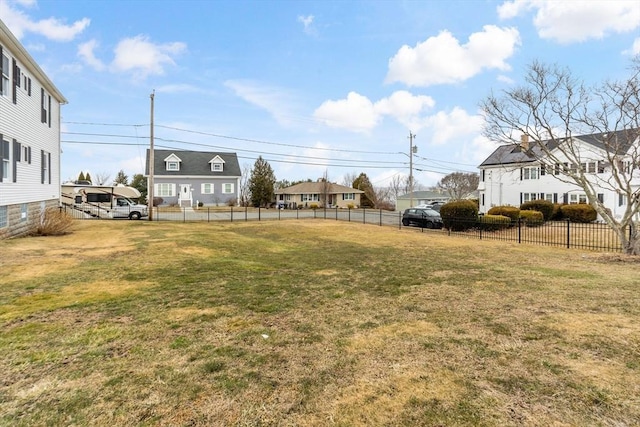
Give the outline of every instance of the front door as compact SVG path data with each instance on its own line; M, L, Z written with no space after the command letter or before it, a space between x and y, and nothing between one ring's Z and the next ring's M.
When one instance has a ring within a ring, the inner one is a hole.
M180 189L179 204L182 208L184 206L190 207L192 206L191 195L191 188L190 184L180 184Z

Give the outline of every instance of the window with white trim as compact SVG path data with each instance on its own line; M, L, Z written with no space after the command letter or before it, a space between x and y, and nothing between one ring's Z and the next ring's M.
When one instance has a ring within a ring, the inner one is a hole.
M201 186L201 194L213 194L214 192L214 184L212 183L202 183Z
M175 161L167 161L166 164L166 170L169 171L178 171L180 168L179 162Z
M569 199L569 204L585 204L587 203L587 199L586 194L582 193L583 194L577 193L571 193Z
M303 194L301 195L301 199L303 202L308 201L319 201L319 194L315 193L317 194Z
M222 185L222 193L225 194L230 194L234 192L234 184L230 183L226 183Z
M534 201L538 199L538 194L536 193L523 193L522 196L523 203L524 202Z
M159 197L175 197L176 193L176 185L171 183L159 183L154 185L155 195Z
M0 150L1 155L2 167L2 182L8 180L11 175L11 149L10 142L2 139L2 150Z
M526 168L522 168L522 179L524 180L535 179L539 179L539 168L537 167L524 167Z
M9 92L9 59L6 55L2 54L2 72L0 94L5 95L3 96L8 96Z
M211 170L217 172L223 171L223 163L219 162L214 162L212 163L211 164Z
M343 193L343 200L355 200L355 193Z

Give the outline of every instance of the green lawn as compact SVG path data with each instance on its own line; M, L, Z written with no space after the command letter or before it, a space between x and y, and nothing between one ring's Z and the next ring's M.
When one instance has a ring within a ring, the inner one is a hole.
M186 223L131 221L79 221L68 236L0 240L0 425L334 426L470 426L573 425L632 426L640 420L640 266L638 258L443 236L413 230L320 220L278 222Z

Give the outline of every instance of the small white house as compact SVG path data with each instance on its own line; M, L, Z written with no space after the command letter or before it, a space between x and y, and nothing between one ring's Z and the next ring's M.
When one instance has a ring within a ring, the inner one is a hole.
M518 206L527 201L542 199L561 204L587 203L587 197L582 187L567 181L565 172L581 170L592 185L599 200L617 217L621 217L629 202L624 195L616 191L612 175L612 167L625 168L633 188L637 190L640 186L640 166L629 161L629 154L638 149L639 141L636 135L629 141L627 137L638 133L619 132L615 137L620 143L620 154L615 166L608 161L606 146L602 143L604 134L585 135L572 137L572 144L580 159L579 164L570 162L557 149L549 146L550 142L544 142L556 157L557 162L545 162L542 150L534 144L530 144L525 137L520 144L502 145L480 164L479 201L479 211L485 213L493 206Z
M7 27L0 20L0 160L0 238L26 234L38 225L46 208L59 206L60 192L60 108L68 102Z

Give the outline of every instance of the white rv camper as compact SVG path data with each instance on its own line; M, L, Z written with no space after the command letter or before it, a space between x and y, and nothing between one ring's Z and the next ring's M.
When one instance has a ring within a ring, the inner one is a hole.
M99 218L121 218L138 219L148 216L148 210L147 206L138 204L130 199L138 199L141 195L139 191L132 187L122 185L106 186L83 185L74 183L63 183L61 189L61 202L63 206L67 206L82 212L87 215Z

